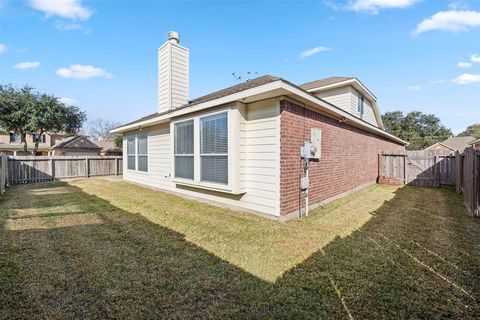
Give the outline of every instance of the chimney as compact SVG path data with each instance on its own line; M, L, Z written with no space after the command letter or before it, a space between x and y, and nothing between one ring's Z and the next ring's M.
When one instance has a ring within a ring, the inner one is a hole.
M167 40L158 50L158 111L159 113L171 110L184 104L188 103L189 75L189 50L179 44L180 38L178 32L170 31Z

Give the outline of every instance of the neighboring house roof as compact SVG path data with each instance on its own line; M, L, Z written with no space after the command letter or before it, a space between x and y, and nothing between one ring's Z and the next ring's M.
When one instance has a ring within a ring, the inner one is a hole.
M441 142L436 143L431 146L427 147L426 150L430 149L437 145L441 145L453 151L462 151L471 144L471 143L475 138L472 136L453 136Z
M300 85L300 87L306 90L308 90L333 84L341 82L348 80L355 79L352 77L343 77L333 76L335 77L330 77L306 83Z
M101 149L100 147L91 141L88 137L81 135L77 135L65 139L56 144L51 148L54 149L86 149L97 150Z
M340 118L345 118L351 125L359 127L378 134L386 138L405 145L409 143L396 137L358 117L316 96L304 89L282 78L269 75L265 75L248 81L201 97L190 101L189 103L171 110L161 113L154 113L111 130L111 133L120 133L158 124L168 122L171 118L228 103L239 101L245 103L286 95L292 96L299 101L316 107L325 114Z
M469 141L469 145L472 145L480 143L480 138L474 140L470 142Z

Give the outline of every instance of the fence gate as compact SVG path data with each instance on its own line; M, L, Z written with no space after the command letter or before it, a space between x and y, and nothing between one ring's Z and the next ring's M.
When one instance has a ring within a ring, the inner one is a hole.
M455 156L450 154L435 152L420 150L422 151L409 151L398 153L381 153L379 160L379 175L394 178L400 180L405 184L423 187L430 187L451 186L455 186Z

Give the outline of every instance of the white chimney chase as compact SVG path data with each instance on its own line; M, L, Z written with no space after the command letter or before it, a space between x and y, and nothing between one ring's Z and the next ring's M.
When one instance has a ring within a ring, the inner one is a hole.
M158 50L158 113L165 112L188 103L189 87L189 50L179 44L180 38L178 32L170 31L167 40Z

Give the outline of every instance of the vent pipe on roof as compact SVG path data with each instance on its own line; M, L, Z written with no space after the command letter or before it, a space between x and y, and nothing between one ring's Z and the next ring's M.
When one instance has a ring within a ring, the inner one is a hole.
M179 33L172 31L168 33L167 41L158 49L158 105L157 110L159 113L166 112L188 103L189 85L189 50L179 44L180 38Z

